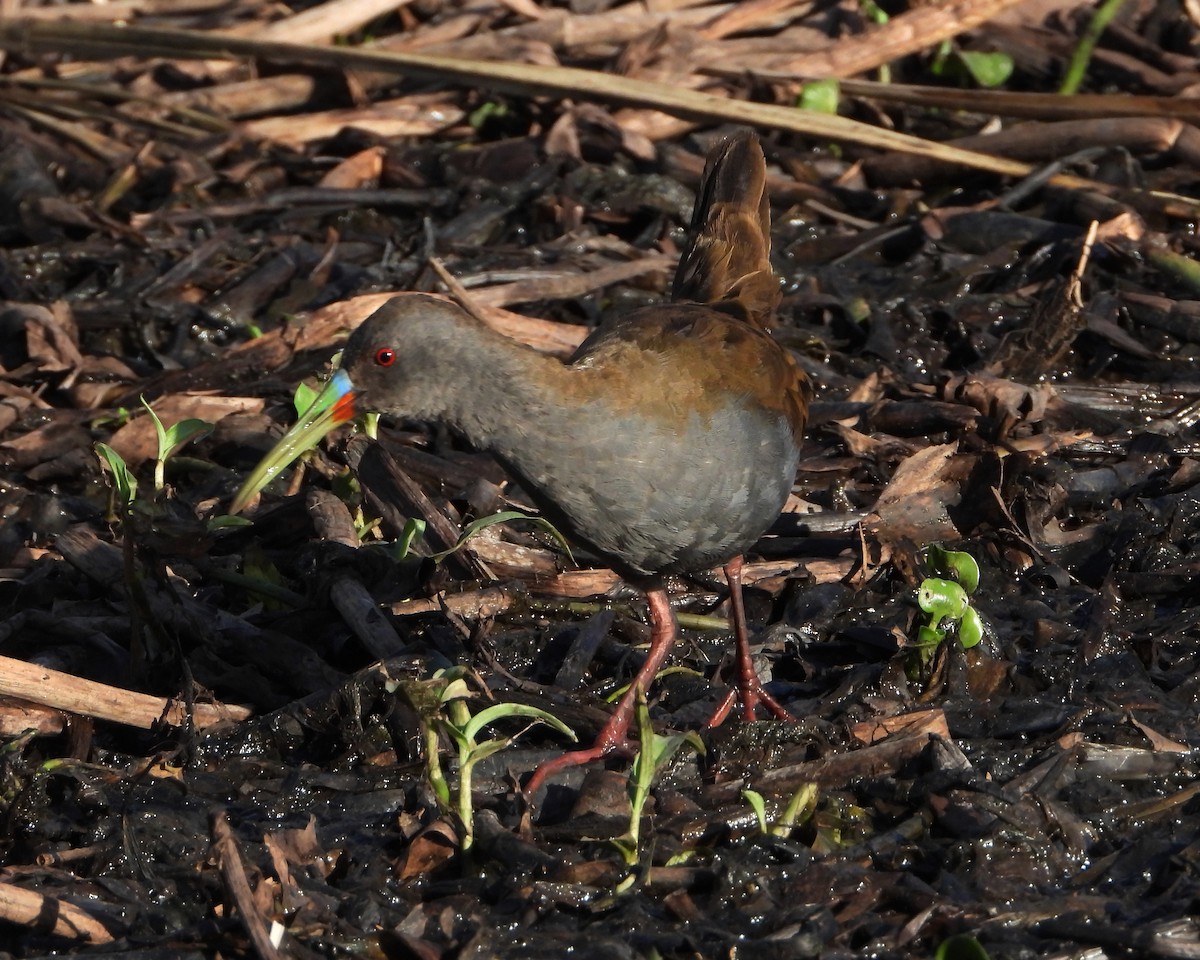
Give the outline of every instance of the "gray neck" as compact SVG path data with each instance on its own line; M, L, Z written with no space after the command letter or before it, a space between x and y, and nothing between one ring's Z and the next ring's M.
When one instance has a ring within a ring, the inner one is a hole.
M555 440L563 435L567 417L555 388L569 374L560 360L537 352L490 329L461 330L457 336L439 346L438 373L423 398L423 417L447 423L480 449L504 450L505 458L520 468L526 459L557 455ZM536 443L530 434L538 434Z

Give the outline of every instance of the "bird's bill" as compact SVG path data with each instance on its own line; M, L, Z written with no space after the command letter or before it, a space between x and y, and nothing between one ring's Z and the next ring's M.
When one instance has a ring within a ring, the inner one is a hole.
M313 448L327 433L356 416L355 391L351 380L344 370L338 370L295 424L260 462L246 479L230 506L230 514L238 514L269 483L304 453Z

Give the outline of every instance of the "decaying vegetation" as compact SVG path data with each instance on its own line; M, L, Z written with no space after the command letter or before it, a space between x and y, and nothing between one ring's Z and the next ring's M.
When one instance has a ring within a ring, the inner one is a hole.
M493 2L121 0L105 4L14 2L0 16L0 642L3 811L0 942L14 957L87 950L133 957L370 955L396 957L910 957L983 946L992 957L1193 957L1200 954L1197 729L1198 344L1198 10L1194 2L1031 5L994 0L883 9L872 2ZM493 462L417 424L384 424L380 443L344 436L274 486L248 527L225 517L235 487L291 418L294 385L321 373L348 328L397 290L449 291L511 335L563 356L610 310L664 297L706 148L732 123L756 127L770 160L777 270L786 280L778 333L819 389L794 500L746 569L765 679L805 724L727 724L698 748L693 737L730 680L719 582L677 585L688 646L656 687L642 722L652 753L549 792L531 818L516 784L566 736L527 717L542 709L586 740L638 657L642 612L611 576L524 520L492 524L444 558L469 523L523 502ZM978 587L944 551L974 559Z

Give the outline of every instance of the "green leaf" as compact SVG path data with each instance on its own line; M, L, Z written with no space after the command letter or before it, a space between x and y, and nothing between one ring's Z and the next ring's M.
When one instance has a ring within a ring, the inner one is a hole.
M500 703L489 707L476 714L466 726L464 732L468 739L473 739L481 730L497 720L512 717L525 717L543 722L569 737L573 741L578 740L572 729L559 719L546 711L529 705L513 703Z
M488 121L504 119L509 113L507 104L493 101L486 101L468 115L468 123L474 129L479 131Z
M764 834L768 832L768 824L765 801L762 795L757 791L750 789L742 789L741 795L751 807L755 814L759 824L760 831Z
M941 630L937 628L923 625L918 630L916 645L921 648L936 647L942 643L945 639L945 631Z
M804 83L797 105L802 109L832 115L837 115L840 98L840 85L836 79L831 78Z
M569 546L562 534L548 521L541 517L531 516L520 511L508 510L477 519L466 526L454 547L433 555L433 559L439 561L461 549L470 538L487 527L500 523L515 520L523 520L531 522L551 535L561 547L573 564L574 559Z
M705 750L702 738L694 730L684 733L665 736L654 734L654 748L652 756L656 773L665 767L684 746L689 746L699 755L704 755Z
M427 524L425 520L417 518L410 518L406 521L400 537L396 542L393 553L395 559L400 560L405 559L409 554L413 543L424 535Z
M968 595L974 594L978 588L980 577L979 565L971 554L960 551L946 551L946 558L947 566L953 577L963 588Z
M318 391L310 387L305 382L300 382L297 386L293 396L293 404L297 417L302 416L312 405L318 395Z
M98 442L93 446L112 474L114 488L120 501L127 507L133 503L137 495L137 481L121 455L105 443Z
M443 682L438 694L438 701L439 705L447 703L452 700L468 698L472 695L470 688L462 676L454 674L454 667L442 674L440 670L436 678Z
M160 461L166 458L164 452L167 445L166 436L166 432L160 419L145 398L143 394L139 396L140 401L149 414L154 425L157 439L158 457Z
M473 745L471 741L458 726L444 718L438 718L438 726L444 732L453 740L456 750L461 754L468 754Z
M503 738L489 740L471 747L469 751L469 762L473 765L505 749L510 746L514 738Z
M795 826L801 814L807 810L811 814L811 808L815 808L818 791L817 783L808 782L801 785L794 793L779 818L773 832L780 836L787 836Z
M957 55L966 71L976 83L985 88L993 88L1001 86L1011 77L1015 63L1009 54L1000 52L959 51Z
M930 64L930 72L935 76L940 78L946 75L948 71L948 65L953 53L953 46L949 40L943 40L938 46L934 52L933 58Z
M1095 9L1070 59L1058 92L1064 95L1072 95L1076 93L1084 80L1096 46L1108 25L1119 12L1126 0L1105 0Z
M957 620L962 617L969 604L966 592L958 582L938 578L926 578L918 589L917 596L918 604L923 611L932 616L933 620L930 625L936 627L939 621L946 618Z
M952 578L962 585L967 594L972 594L977 590L980 577L979 567L972 555L963 551L951 551L944 548L939 544L934 543L927 546L921 551L922 558L935 577Z
M976 939L968 935L955 935L944 941L938 948L935 954L935 960L990 960L989 955Z
M964 614L958 630L959 640L963 648L968 649L977 645L982 641L984 632L982 621L976 610L972 607L968 607Z
M1160 250L1152 247L1146 250L1146 257L1153 266L1167 274L1172 280L1187 287L1191 292L1200 291L1200 268L1193 257L1185 253L1178 253L1167 248Z
M193 439L210 434L215 426L201 419L185 419L168 428L165 435L166 451L160 455L160 459L166 460Z
M199 419L185 419L175 424L170 428L165 428L162 422L143 395L140 400L152 419L157 437L158 461L164 461L168 459L188 442L199 435L211 433L213 425Z

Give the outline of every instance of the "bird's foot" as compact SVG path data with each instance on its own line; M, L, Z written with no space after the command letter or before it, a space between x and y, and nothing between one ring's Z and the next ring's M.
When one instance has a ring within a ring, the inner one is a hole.
M674 642L675 630L674 618L665 589L659 587L646 590L651 626L650 653L591 748L585 750L568 752L537 767L523 790L525 797L531 801L548 777L564 769L589 763L614 753L635 756L638 744L630 739L628 733L633 718L637 699L650 685L662 666Z
M798 720L770 694L763 687L756 675L748 690L741 690L745 720L754 720L755 708L759 705L763 706L776 719L793 722Z
M730 560L724 567L730 590L731 619L736 641L738 673L737 691L742 703L744 720L748 722L755 720L756 707L760 704L778 719L796 722L795 718L765 690L754 667L742 593L742 578L743 558L739 556ZM724 722L732 706L735 692L731 691L718 707L706 725L709 730Z
M737 689L731 689L722 700L708 720L705 727L710 730L719 727L728 717L736 700L740 699L743 706L743 719L748 722L756 719L756 709L760 704L777 719L792 722L798 722L796 717L785 708L770 694L766 691L755 674L748 683L740 683Z
M610 736L607 727L591 747L586 749L566 752L558 757L544 762L536 768L523 789L524 796L531 801L549 777L569 768L588 764L614 754L633 757L639 747L636 742L628 739L623 730L615 736Z

